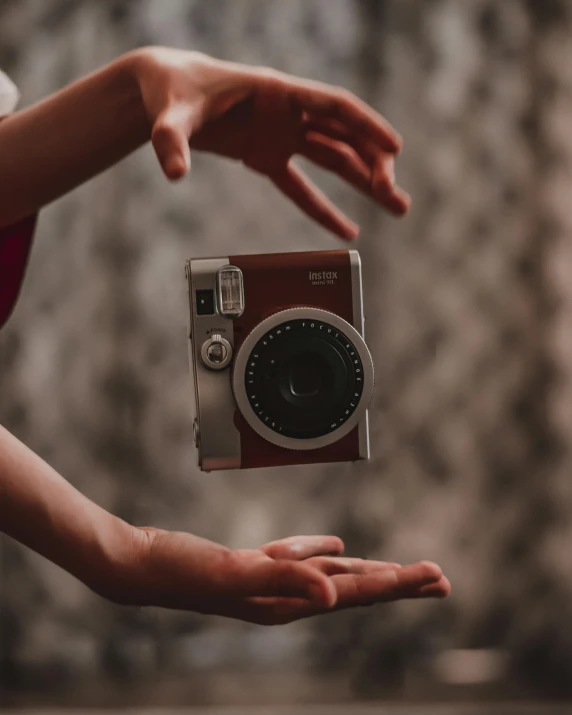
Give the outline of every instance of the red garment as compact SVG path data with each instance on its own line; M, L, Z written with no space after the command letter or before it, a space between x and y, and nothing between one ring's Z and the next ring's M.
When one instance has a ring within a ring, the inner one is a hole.
M17 300L23 280L32 242L37 219L36 214L23 220L18 223L0 230L0 328L5 324L13 310Z

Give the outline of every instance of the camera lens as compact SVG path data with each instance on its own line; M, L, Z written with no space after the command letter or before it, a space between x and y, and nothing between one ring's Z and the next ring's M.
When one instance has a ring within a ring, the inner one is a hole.
M339 428L353 413L359 404L363 389L363 367L359 354L351 340L339 329L324 321L299 319L278 324L263 335L249 355L244 381L247 397L254 412L267 427L280 435L300 439L310 439L328 434Z
M288 367L288 386L291 394L296 397L309 399L318 396L324 384L327 383L331 373L326 362L318 357L310 353L306 353L301 355L294 359Z

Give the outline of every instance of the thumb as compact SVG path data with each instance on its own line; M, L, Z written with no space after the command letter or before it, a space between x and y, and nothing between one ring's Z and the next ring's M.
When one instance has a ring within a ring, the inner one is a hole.
M190 168L191 162L189 139L193 129L194 119L194 113L188 105L180 103L170 106L159 114L153 126L151 140L158 159L165 174L170 180L177 180L186 175Z

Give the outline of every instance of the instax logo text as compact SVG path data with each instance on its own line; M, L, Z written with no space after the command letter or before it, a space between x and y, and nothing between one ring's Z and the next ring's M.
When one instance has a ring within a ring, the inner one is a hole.
M309 279L312 285L332 285L338 279L337 271L321 271L317 272L311 271L309 273Z

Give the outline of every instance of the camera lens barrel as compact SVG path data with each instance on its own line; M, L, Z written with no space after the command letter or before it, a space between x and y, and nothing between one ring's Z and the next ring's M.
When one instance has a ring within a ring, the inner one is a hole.
M257 433L272 443L295 450L315 449L335 442L354 428L367 409L373 390L374 376L372 359L364 340L355 328L335 314L316 308L293 308L276 313L257 325L242 343L235 360L232 380L235 400L244 418Z

